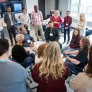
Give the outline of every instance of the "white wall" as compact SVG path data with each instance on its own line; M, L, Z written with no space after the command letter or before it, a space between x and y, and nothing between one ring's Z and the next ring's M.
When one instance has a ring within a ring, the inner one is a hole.
M55 0L45 0L45 15L48 16L46 15L50 14L50 10L54 10L55 8ZM31 13L33 10L34 5L38 5L38 0L26 0L26 6L28 13Z
M50 10L55 10L55 0L45 0L45 15L48 16L46 15L50 14Z
M58 7L61 12L62 10L62 18L63 16L63 19L66 14L67 9L68 11L69 5L69 0L59 0L59 7Z
M26 0L26 4L27 12L30 13L34 10L34 5L38 5L38 0Z

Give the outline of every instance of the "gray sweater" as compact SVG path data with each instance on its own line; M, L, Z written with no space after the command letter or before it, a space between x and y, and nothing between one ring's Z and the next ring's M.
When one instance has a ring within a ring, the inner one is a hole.
M7 62L0 62L0 92L27 92L27 89L25 84L26 82L26 78L27 80L28 75L27 71L20 65L16 63L11 61L12 62L9 61Z

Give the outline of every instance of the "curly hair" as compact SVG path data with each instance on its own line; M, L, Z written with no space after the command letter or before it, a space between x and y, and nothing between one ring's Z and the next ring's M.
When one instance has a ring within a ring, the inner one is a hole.
M59 44L56 42L50 42L47 46L44 51L43 59L41 64L39 68L39 72L40 72L39 76L41 77L44 76L47 80L48 78L48 76L52 76L53 79L63 78L61 77L64 75L65 69L64 64L61 58L61 54Z

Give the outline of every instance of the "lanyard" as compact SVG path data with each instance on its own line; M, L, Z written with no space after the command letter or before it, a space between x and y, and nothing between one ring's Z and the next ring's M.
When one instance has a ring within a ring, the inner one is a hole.
M0 60L0 62L4 62L2 63L8 62L8 60Z

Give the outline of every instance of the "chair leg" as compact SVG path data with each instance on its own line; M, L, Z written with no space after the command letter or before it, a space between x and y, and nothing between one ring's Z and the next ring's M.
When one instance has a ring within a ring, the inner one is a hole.
M32 82L33 81L29 78L26 78L30 81L31 84Z

